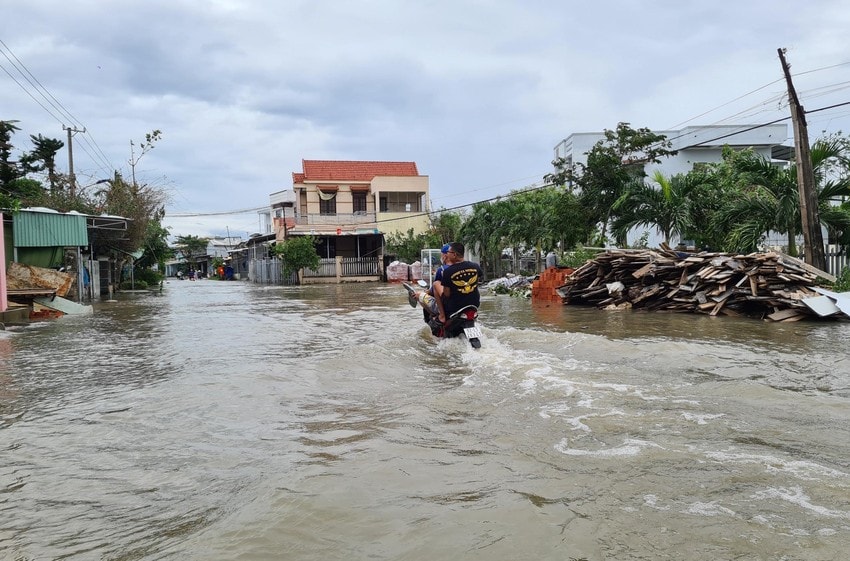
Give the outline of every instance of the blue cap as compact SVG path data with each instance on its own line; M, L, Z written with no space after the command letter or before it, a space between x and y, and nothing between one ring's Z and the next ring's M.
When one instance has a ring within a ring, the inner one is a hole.
M446 243L448 244L443 245L441 249L441 253L446 254L450 249L450 244Z

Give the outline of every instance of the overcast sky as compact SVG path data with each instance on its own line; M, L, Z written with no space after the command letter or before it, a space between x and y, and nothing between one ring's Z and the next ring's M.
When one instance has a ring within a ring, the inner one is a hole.
M148 131L162 130L162 140L139 163L136 178L169 191L166 224L174 235L232 235L245 237L259 229L256 211L235 212L268 205L270 193L290 188L303 159L390 160L415 161L421 174L429 176L433 208L454 208L539 182L551 169L554 145L572 133L613 129L620 121L661 131L691 125L763 123L789 115L777 48L785 47L801 102L808 111L850 101L850 11L841 0L704 2L656 0L623 1L343 0L78 0L3 1L0 38L0 120L18 120L21 131L12 138L17 147L30 149L29 134L67 140L63 125L87 129L74 137L74 168L82 186L110 176L113 169L129 175L130 141L140 144ZM810 135L850 130L850 105L809 114ZM67 151L61 151L58 163L67 172Z

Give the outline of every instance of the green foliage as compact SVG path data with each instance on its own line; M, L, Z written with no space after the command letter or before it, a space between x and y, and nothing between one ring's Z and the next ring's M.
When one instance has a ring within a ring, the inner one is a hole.
M11 140L14 133L21 129L15 124L19 121L13 120L9 121L0 121L0 192L9 193L9 185L12 181L25 176L25 172L18 163L12 158L12 154L14 147Z
M174 256L174 249L168 245L168 241L169 229L161 225L161 218L157 216L151 219L148 223L144 239L143 256L135 262L137 267L146 268L157 265L160 271L165 271L165 261Z
M580 245L575 247L572 251L565 252L559 259L560 265L565 267L578 268L596 257L600 250L586 248Z
M309 269L317 269L321 260L315 248L315 239L311 236L295 236L281 243L274 245L271 250L274 255L281 258L283 261L284 274L289 276L304 268Z
M431 228L437 239L442 241L441 245L458 239L464 216L456 212L451 212L441 208L431 220Z
M664 242L670 243L672 237L693 229L690 193L696 186L694 179L684 175L677 175L669 178L656 171L653 177L654 184L647 184L644 179L636 180L628 184L624 192L614 205L615 216L612 223L612 231L618 239L624 240L628 231L636 227L645 226L654 226L657 232L663 236Z
M44 186L37 180L29 178L19 178L10 182L8 186L9 193L27 202L32 201L37 203L45 193Z
M407 263L413 263L419 261L422 249L431 248L438 248L449 241L457 241L455 240L448 240L442 241L436 232L430 232L414 235L412 227L405 234L399 233L391 233L386 236L386 253L390 255L395 255L400 260Z
M191 235L178 235L174 244L174 248L182 253L184 258L191 263L195 263L198 257L206 256L209 240L208 238Z
M649 232L644 231L641 235L635 242L631 244L631 248L640 249L648 249Z
M137 279L133 280L126 280L122 281L119 285L119 290L146 290L150 284L144 280Z
M24 166L27 172L32 172L47 171L51 193L57 188L56 159L57 152L66 145L61 140L44 137L40 134L36 135L30 135L34 148L32 152L23 155L20 159L21 164Z
M850 267L844 267L840 274L838 275L836 280L833 284L833 290L836 292L845 292L850 291Z
M144 282L146 286L152 286L157 285L164 279L164 275L158 272L148 268L142 268L136 267L134 270L134 277L137 287L140 282Z
M569 164L563 159L556 159L553 163L557 172L545 176L546 180L560 186L566 186L578 193L580 203L584 208L591 225L601 224L603 236L607 233L608 226L616 217L615 205L635 183L642 183L645 176L644 165L650 163L660 163L662 158L676 154L664 135L655 134L647 128L632 129L628 123L619 123L614 131L604 130L604 139L596 143L586 155L586 163ZM615 233L621 246L625 245L625 233L620 229Z

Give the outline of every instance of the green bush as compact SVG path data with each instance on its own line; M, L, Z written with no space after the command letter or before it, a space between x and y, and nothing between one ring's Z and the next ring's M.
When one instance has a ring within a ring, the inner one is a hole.
M589 249L579 245L572 251L565 252L559 260L559 265L574 268L579 268L587 262L595 258L600 251L598 250Z
M837 292L843 292L850 291L850 267L845 267L837 277L836 281L833 285L833 290Z
M134 276L137 286L140 281L144 281L147 286L156 285L160 283L164 279L164 275L152 269L147 268L141 269L137 267L134 271Z
M149 284L144 280L136 279L135 282L128 280L122 281L119 286L119 290L144 290L148 288Z

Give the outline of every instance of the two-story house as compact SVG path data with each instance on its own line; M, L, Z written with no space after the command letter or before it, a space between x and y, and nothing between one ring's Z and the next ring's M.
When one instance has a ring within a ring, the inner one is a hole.
M384 234L405 233L412 229L416 235L429 229L429 177L418 173L416 162L311 160L302 160L302 170L292 173L293 191L282 191L271 195L272 218L271 222L276 240L282 241L291 236L308 235L315 237L319 254L323 261L319 271L306 271L304 281L309 282L311 278L324 279L331 276L354 280L376 280L383 275Z

